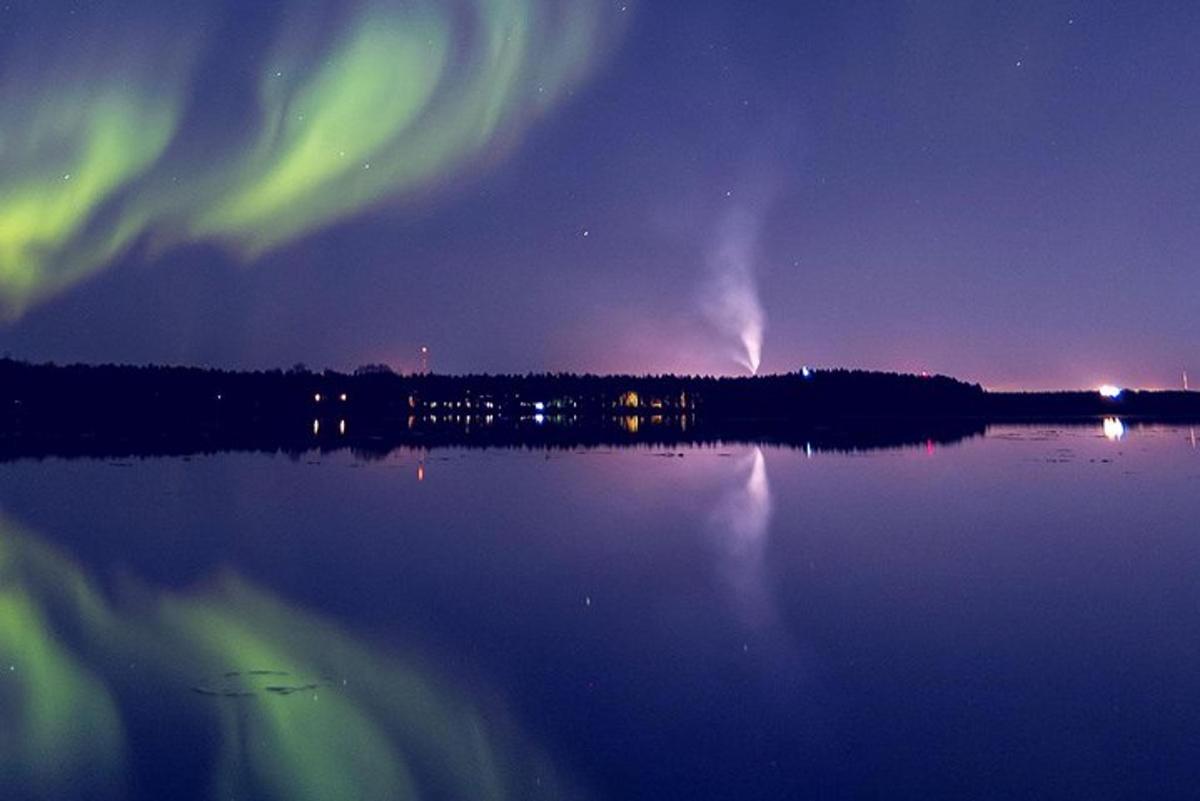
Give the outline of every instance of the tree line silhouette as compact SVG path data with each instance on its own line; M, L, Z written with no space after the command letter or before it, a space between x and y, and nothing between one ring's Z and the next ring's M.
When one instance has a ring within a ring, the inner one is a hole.
M473 441L503 444L560 439L561 443L627 441L632 434L668 442L736 437L801 445L812 440L812 430L887 429L938 439L975 431L978 424L947 423L956 420L1063 420L1107 416L1200 420L1200 392L1128 392L1111 399L1094 392L995 393L954 378L841 369L811 370L757 377L574 374L476 375L398 374L384 365L365 365L352 372L313 371L300 364L287 370L237 371L182 366L72 365L37 364L0 358L0 436L9 448L19 438L25 451L35 442L114 438L260 444L265 447L303 437L348 437L369 441L452 441L473 430Z

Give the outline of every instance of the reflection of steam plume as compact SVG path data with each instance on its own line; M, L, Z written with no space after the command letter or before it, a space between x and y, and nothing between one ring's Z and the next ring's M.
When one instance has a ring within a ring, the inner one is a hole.
M763 567L768 530L772 514L772 501L763 452L757 447L743 462L742 469L749 469L745 482L721 497L713 516L714 525L726 546L730 579L739 597L759 617L769 607Z
M747 461L749 469L745 484L725 495L718 509L718 517L732 535L731 548L736 554L743 555L758 550L765 538L772 510L770 489L762 450L757 446Z
M758 219L744 210L729 216L721 227L718 241L709 261L710 277L703 290L701 301L704 314L722 335L736 339L739 345L733 357L754 375L760 367L765 326L765 313L760 302L754 270L754 260L758 230Z

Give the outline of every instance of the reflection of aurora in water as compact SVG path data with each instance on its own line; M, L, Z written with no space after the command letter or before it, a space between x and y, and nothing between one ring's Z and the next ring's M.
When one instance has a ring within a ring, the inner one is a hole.
M623 9L594 0L350 0L283 0L265 30L234 37L213 35L243 10L237 3L177 4L131 0L117 4L83 4L46 0L7 10L0 34L0 313L11 314L103 267L142 238L160 247L188 241L219 241L249 258L388 198L409 197L509 148L528 126L583 80L625 16Z
M154 744L165 757L189 760L198 743L211 742L201 797L300 799L506 799L579 797L558 779L545 756L527 743L501 715L487 714L428 673L375 652L326 621L298 611L235 578L226 576L210 590L186 595L160 595L129 586L113 604L72 563L11 526L0 521L0 784L6 797L124 797L126 782L138 779L128 757L131 735L153 721L167 720L180 742ZM254 692L242 697L217 697L192 690L215 675L232 682L237 675L245 688L288 687L290 692ZM321 677L296 684L294 677Z

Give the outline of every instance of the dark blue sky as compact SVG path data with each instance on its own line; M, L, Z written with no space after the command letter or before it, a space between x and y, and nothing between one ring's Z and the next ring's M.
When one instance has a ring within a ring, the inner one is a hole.
M179 118L156 160L98 204L62 251L87 253L89 262L0 326L0 350L35 359L351 367L378 360L411 370L419 344L430 345L437 371L583 370L740 372L742 318L762 315L762 369L778 372L806 364L946 372L994 386L1176 385L1185 367L1200 377L1200 279L1194 255L1200 242L1200 4L1177 2L596 2L586 25L572 30L563 3L504 1L537 19L499 117L451 111L476 100L472 73L499 74L506 51L479 51L475 1L426 3L462 24L431 97L446 107L360 159L382 178L330 176L307 197L258 214L281 158L262 167L266 111L257 79L268 64L289 63L323 89L290 95L283 114L345 103L368 137L378 121L352 104L365 71L319 76L340 58L324 38L293 34L294 3L231 2L132 4L139 22L166 55L185 42L197 53L175 84L139 83L140 97L181 94ZM16 95L25 113L0 112L0 158L50 159L38 119L95 131L103 116L31 113L80 96L72 68L37 71L0 52L0 100ZM117 81L149 74L111 55L103 3L47 3L34 15L12 1L0 46L13 52L63 21L53 53L89 41ZM5 264L5 215L22 186L0 172L0 295L16 296L22 249ZM138 221L129 239L100 258L91 239L123 220ZM336 31L368 5L325 2L323 24ZM443 159L440 126L468 131ZM390 3L377 0L359 32L376 30ZM424 69L423 57L399 54L406 76ZM563 71L565 41L578 58ZM59 272L57 252L39 262ZM153 147L124 133L130 148Z

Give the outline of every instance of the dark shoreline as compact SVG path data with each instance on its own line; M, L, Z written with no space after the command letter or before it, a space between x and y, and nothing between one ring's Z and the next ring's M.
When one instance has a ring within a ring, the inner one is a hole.
M1127 391L1112 399L1095 392L996 393L950 378L843 370L819 370L750 378L568 375L488 376L399 375L382 368L365 368L353 374L303 371L236 372L174 367L75 366L36 365L5 359L0 360L0 461L50 456L108 458L241 451L296 453L350 448L365 457L380 457L397 448L485 447L570 449L630 445L653 447L737 443L842 451L952 443L983 434L990 424L1096 425L1106 416L1146 422L1200 423L1200 393Z

